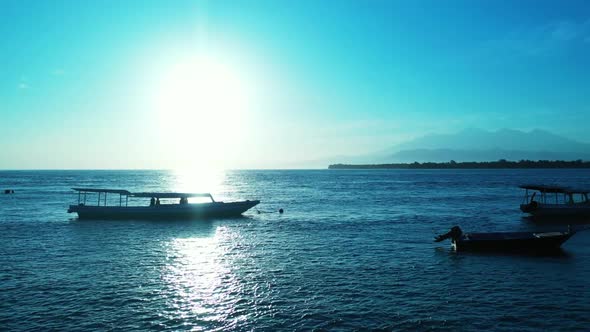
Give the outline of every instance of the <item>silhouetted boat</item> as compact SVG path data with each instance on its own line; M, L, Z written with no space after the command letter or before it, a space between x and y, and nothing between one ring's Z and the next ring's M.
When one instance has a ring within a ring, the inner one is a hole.
M590 218L590 202L588 196L590 189L586 189L572 188L561 186L527 184L518 187L525 189L525 195L523 202L520 206L521 211L528 213L535 217L553 217L586 218ZM535 191L529 197L529 190ZM538 199L535 199L536 195Z
M480 233L463 233L459 226L455 226L447 233L435 237L435 242L439 242L450 238L454 248L458 251L479 250L483 251L487 250L492 251L544 251L557 249L575 233L571 231L569 227L567 232L502 232Z
M160 192L147 192L133 193L126 190L112 189L78 188L71 188L78 192L78 204L69 206L68 213L77 213L80 219L171 219L201 217L221 217L238 216L258 204L260 200L251 200L232 202L216 202L209 193L182 193ZM143 206L129 206L129 197L138 198L151 198L149 205ZM212 202L196 203L188 203L188 197L202 197L209 198ZM119 205L107 205L113 201L107 201L107 194L119 194ZM87 197L89 193L98 195L97 205L87 205ZM160 204L160 199L180 199L179 203Z

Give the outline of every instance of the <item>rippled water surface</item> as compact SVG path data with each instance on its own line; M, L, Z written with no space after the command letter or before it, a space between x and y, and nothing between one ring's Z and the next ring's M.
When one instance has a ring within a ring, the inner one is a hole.
M590 231L578 233L564 245L562 253L548 256L453 253L449 243L432 243L433 236L459 224L465 231L495 231L565 229L563 224L537 224L523 218L518 208L523 193L515 186L525 182L548 182L590 187L590 170L402 170L338 171L320 170L316 171L232 171L224 173L189 175L163 171L0 171L0 189L13 188L16 194L0 196L0 330L234 330L486 330L590 330ZM78 199L68 188L76 186L123 188L135 191L165 190L210 191L219 200L262 199L258 209L247 212L244 218L178 221L82 221L66 213L67 206ZM273 212L284 207L284 215Z

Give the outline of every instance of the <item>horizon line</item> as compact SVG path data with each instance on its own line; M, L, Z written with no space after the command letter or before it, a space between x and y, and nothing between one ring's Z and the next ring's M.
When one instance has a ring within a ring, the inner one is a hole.
M11 168L0 168L0 171L178 171L178 169L172 169L146 168L23 168L19 169ZM237 171L244 170L249 171L268 170L272 171L273 170L322 170L328 168L322 168L318 167L316 168L234 168L218 169L221 171Z

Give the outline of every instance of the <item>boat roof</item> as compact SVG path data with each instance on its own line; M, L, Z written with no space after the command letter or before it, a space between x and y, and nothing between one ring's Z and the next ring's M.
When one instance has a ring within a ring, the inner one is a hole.
M143 197L166 198L179 198L200 197L205 197L212 198L211 194L209 193L185 193L165 192L140 192L136 193L131 193L131 196L136 197Z
M112 193L124 195L131 195L132 193L126 190L116 189L108 189L90 188L72 188L73 190L81 192L87 192L106 193Z
M554 185L534 184L525 184L518 187L525 189L537 190L538 191L552 193L590 193L590 188L573 188L565 186Z
M111 193L130 196L135 197L174 198L204 197L212 198L211 193L189 193L167 192L131 192L127 190L115 189L89 188L72 188L73 190L81 192L106 193Z

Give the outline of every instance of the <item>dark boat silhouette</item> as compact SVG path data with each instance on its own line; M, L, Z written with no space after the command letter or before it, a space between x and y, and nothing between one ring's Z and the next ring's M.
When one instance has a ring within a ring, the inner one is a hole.
M78 192L78 205L69 205L68 213L77 213L80 219L167 219L225 217L238 216L261 202L258 200L251 200L231 202L223 202L215 201L210 193L197 193L145 192L133 193L126 190L112 189L78 188L71 188ZM129 206L129 197L136 198L150 198L150 203L142 206ZM189 203L187 199L192 197L210 198L211 202L199 203ZM107 194L119 194L118 204L108 205ZM97 194L96 205L88 205L87 194ZM179 199L179 203L171 204L160 204L160 199Z
M536 218L541 218L580 219L585 219L590 220L590 198L589 200L590 189L580 188L573 188L555 185L531 184L518 186L526 191L520 208L522 212L527 213ZM533 191L532 195L529 195L529 191Z
M575 233L570 228L565 232L556 231L548 232L500 232L478 233L464 233L459 226L454 226L448 233L442 234L435 237L435 242L440 242L446 239L450 239L455 250L460 251L545 251L556 250Z

